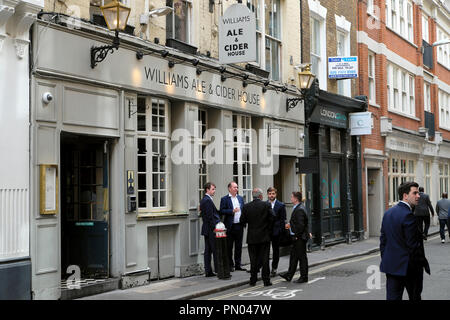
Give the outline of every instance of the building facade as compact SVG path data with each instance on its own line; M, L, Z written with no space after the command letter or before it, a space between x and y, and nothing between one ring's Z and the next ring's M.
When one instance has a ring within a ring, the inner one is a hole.
M373 115L373 134L363 138L362 147L363 152L364 200L364 210L367 214L366 224L369 235L374 236L379 235L383 212L398 201L397 188L403 181L414 180L424 187L434 205L443 192L448 190L449 141L450 133L448 129L448 106L450 78L449 55L450 45L431 46L437 41L449 38L450 25L448 4L443 1L382 1L372 0L370 1L358 1L358 46L360 61L360 94L367 95L369 102L369 110Z
M0 98L2 102L0 106L0 149L2 154L0 161L0 299L31 299L31 277L29 206L30 185L29 180L29 87L29 66L32 62L29 58L29 33L30 27L36 19L37 12L43 8L43 1L26 1L2 0L0 5Z
M88 278L117 278L122 288L146 284L151 279L188 276L203 273L203 240L200 235L201 221L198 210L204 184L211 180L217 187L215 202L218 207L220 197L226 195L228 182L235 180L246 202L251 201L251 188L276 186L280 200L289 202L290 192L302 188L300 175L296 173L296 159L304 155L304 117L302 105L286 112L286 99L299 97L295 81L295 65L300 64L300 3L295 1L243 1L257 17L257 61L246 65L221 65L218 60L218 19L232 3L201 1L137 1L133 4L128 27L120 36L120 47L101 62L91 65L90 48L110 44L115 36L103 26L98 16L100 2L68 1L64 7L58 2L48 2L33 29L33 66L31 74L31 124L30 207L32 278L32 291L35 299L58 299L66 288L60 281ZM161 17L148 16L148 12L166 5L174 7L174 13ZM54 198L55 212L42 210L42 193ZM43 179L54 182L54 188L45 189L41 186ZM70 13L76 10L83 20L75 19ZM244 249L244 263L249 261Z
M357 53L356 34L357 30L356 1L347 1L343 6L341 1L326 1L310 0L301 1L302 49L302 62L311 64L311 69L317 80L305 98L305 157L299 160L299 171L304 174L306 185L306 203L311 216L313 247L323 247L328 244L344 241L350 242L355 239L360 239L364 236L361 186L360 137L350 135L350 113L366 111L367 102L353 98L358 94L358 83L355 78L333 79L328 59L356 57Z

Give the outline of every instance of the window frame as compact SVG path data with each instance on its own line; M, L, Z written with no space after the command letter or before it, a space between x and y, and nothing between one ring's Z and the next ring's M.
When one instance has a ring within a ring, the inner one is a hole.
M172 210L171 200L171 186L170 135L170 127L169 100L150 96L139 95L138 98L138 105L136 134L137 148L137 203L137 214L166 213ZM155 191L158 195L158 205L161 200L160 195L165 191L165 205L154 206L153 202L153 198ZM142 116L145 116L145 130L139 130L139 117L142 122ZM145 99L145 111L139 110L139 99ZM146 202L146 206L140 206L141 203L139 198L141 194L145 194ZM145 141L145 151L139 154L140 144L140 139ZM145 171L140 170L140 157L145 158ZM145 188L140 188L140 176L144 176ZM154 184L154 177L158 177L157 181L159 185L155 188ZM157 162L157 171L154 170L154 162L156 156ZM161 188L161 177L164 177L164 188ZM154 131L154 120L157 120L158 125ZM164 147L164 154L160 153L162 144ZM156 140L157 152L153 152ZM163 118L163 122L159 121ZM153 107L156 106L156 111Z
M415 181L417 166L417 159L410 157L405 157L399 154L393 153L388 160L388 191L389 207L393 206L401 200L398 196L398 187L402 182L407 181ZM411 162L413 167L411 172ZM394 163L396 164L394 167Z
M369 51L368 56L368 73L369 93L369 103L374 104L376 104L376 77L375 79L376 62L375 53Z
M168 14L166 17L166 39L171 38L190 44L192 43L192 12L193 10L192 5L192 1L190 0L177 0L183 2L187 7L186 36L185 34L186 39L185 40L177 38L176 36L175 19L175 8L172 13ZM169 38L168 36L168 28L167 30L168 19L173 19L171 20L172 30L172 34ZM166 5L173 8L173 1L178 1L176 0L171 0L172 1L172 5L168 5L167 2L168 0L166 0Z

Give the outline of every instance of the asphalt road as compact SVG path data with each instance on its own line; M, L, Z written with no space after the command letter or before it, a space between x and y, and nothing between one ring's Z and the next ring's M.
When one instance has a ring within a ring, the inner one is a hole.
M385 300L386 290L386 278L384 273L379 273L380 258L379 253L319 266L309 270L309 282L302 284L287 282L279 276L272 278L273 286L263 287L260 280L254 288L247 285L200 298L198 300L305 300ZM422 295L423 300L450 300L450 242L441 243L438 235L429 239L425 244L426 255L431 267L431 275L424 274L424 289ZM406 290L402 299L408 299ZM298 272L294 279L298 278Z

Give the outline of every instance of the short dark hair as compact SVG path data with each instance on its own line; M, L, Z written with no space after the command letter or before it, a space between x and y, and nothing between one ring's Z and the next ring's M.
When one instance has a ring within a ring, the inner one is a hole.
M448 198L448 196L447 192L443 192L442 194L442 198Z
M303 196L302 198L302 193L297 191L298 192L292 192L292 195L300 202L302 202Z
M204 190L206 194L207 190L211 189L212 186L216 187L216 186L215 184L211 182L207 182L204 186Z
M275 191L273 192L277 193L277 189L273 187L269 187L267 190L267 193Z
M424 188L423 187L419 187L419 192L424 192Z
M411 187L415 187L417 188L419 187L418 183L417 183L413 181L408 181L410 182L405 182L401 184L398 188L398 190L399 200L403 200L403 194L409 194Z

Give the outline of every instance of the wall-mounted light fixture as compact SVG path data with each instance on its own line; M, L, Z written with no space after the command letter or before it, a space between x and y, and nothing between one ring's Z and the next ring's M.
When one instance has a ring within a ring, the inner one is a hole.
M130 8L115 0L112 1L112 2L104 6L101 6L100 8L105 19L108 29L115 32L115 36L112 45L108 45L97 47L92 46L90 50L91 58L91 68L94 68L96 65L104 60L109 52L113 53L113 52L119 48L119 31L125 29L130 13L131 9Z
M286 100L286 112L287 112L291 109L296 107L299 101L304 100L305 95L305 91L309 89L311 86L315 77L315 75L311 73L310 68L311 68L311 64L307 64L302 67L302 71L298 73L299 89L300 87L301 97L299 98L290 98Z

